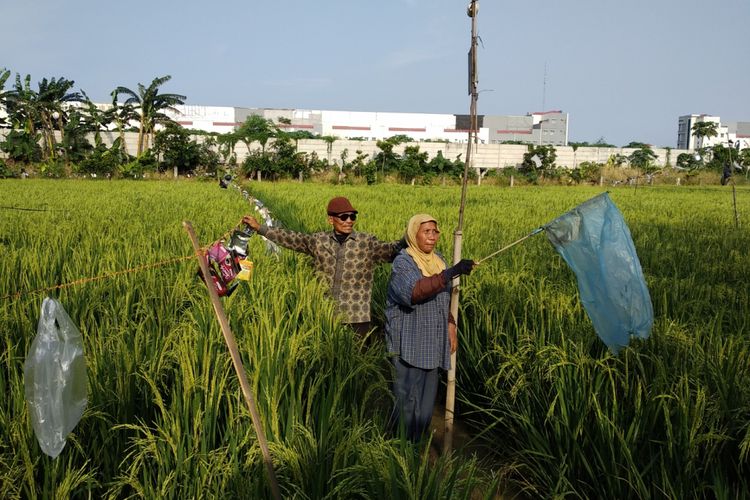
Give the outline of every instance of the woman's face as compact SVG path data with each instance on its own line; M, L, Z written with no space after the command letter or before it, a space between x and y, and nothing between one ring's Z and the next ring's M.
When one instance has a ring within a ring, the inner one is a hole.
M429 221L421 224L416 236L416 243L420 250L425 253L431 253L433 250L439 238L440 233L435 222Z

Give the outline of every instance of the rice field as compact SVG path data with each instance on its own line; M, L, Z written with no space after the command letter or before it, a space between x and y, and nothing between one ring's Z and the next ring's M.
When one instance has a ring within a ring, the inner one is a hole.
M306 258L288 251L272 256L258 237L250 239L254 277L223 301L258 404L284 498L493 498L500 491L523 497L744 498L750 490L750 189L737 189L740 227L736 229L730 188L686 187L616 188L609 193L629 225L651 293L656 319L650 340L635 342L615 358L597 338L578 299L575 278L542 233L486 262L462 283L456 417L471 429L478 458L461 452L430 460L428 447L414 446L385 432L390 400L384 354L380 346L365 350L338 321ZM0 180L0 313L3 342L0 364L0 492L1 498L270 498L270 490L257 441L225 345L181 223L190 219L203 245L221 237L252 209L237 192L199 181L82 181ZM23 392L23 363L35 333L42 298L56 296L81 331L88 370L89 405L57 460L42 454L33 432ZM306 231L326 230L324 205L331 196L347 195L360 213L356 227L386 240L399 239L411 214L427 211L439 220L443 234L438 250L450 257L460 188L392 185L344 186L287 182L245 184L287 228ZM600 192L596 188L471 186L464 219L463 255L478 260ZM373 305L375 323L381 322L389 267L382 266L376 276ZM46 292L32 291L101 275L105 277Z

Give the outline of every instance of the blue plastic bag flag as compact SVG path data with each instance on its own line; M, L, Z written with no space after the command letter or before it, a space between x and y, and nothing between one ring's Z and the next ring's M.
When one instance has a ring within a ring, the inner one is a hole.
M597 334L613 353L617 354L621 348L627 346L631 335L644 339L649 337L653 322L653 309L650 296L629 230L620 212L605 192L587 201L544 226L550 241L577 276L580 298Z

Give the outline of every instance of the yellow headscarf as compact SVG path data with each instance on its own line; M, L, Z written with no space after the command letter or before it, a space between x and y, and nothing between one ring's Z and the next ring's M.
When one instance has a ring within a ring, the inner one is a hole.
M417 214L410 219L407 226L406 237L406 241L408 245L406 252L412 257L424 276L429 277L441 272L446 268L445 264L441 258L433 252L426 253L419 249L417 244L416 237L421 225L426 222L433 222L437 225L437 221L431 216L427 214Z

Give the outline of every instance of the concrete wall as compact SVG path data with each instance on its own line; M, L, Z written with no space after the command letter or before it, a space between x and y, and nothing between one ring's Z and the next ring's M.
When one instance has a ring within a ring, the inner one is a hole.
M336 140L328 153L328 142L317 139L309 139L298 141L298 152L309 153L315 152L321 158L337 164L341 162L341 152L348 149L348 160L351 161L359 150L370 158L380 152L375 141ZM522 162L523 156L528 150L527 145L489 144L478 144L472 149L473 167L480 169L491 169L517 166ZM556 164L561 167L572 168L585 161L605 163L609 157L615 154L628 156L636 149L628 148L604 148L582 147L574 151L570 146L559 146L555 148L557 156ZM440 150L446 159L453 160L459 157L463 160L466 155L466 144L446 142L421 142L403 144L394 149L397 154L402 154L406 145L418 145L421 152L427 152L430 159L436 156ZM137 133L127 132L125 136L126 148L130 154L135 155L137 148ZM235 150L238 162L242 162L249 152L244 143L237 143ZM656 165L665 166L668 150L659 148L653 150L657 156ZM100 133L104 143L110 145L120 135L115 131ZM670 163L674 165L679 154L691 151L672 149L670 153ZM0 128L0 141L4 140L7 130ZM253 150L260 150L260 144L253 144ZM88 139L93 143L93 135ZM0 152L0 156L5 154Z

